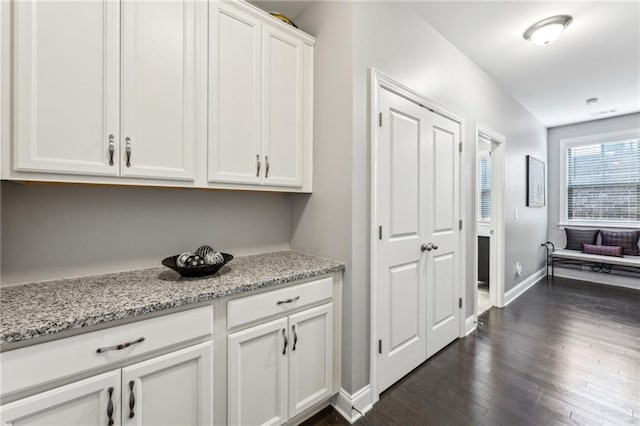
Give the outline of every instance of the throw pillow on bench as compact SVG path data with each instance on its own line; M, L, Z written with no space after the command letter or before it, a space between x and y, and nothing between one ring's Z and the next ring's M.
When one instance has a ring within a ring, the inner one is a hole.
M623 257L623 248L619 246L598 245L588 244L582 244L582 251L586 254L593 254L598 255L619 257Z
M581 251L583 250L582 244L596 245L596 243L599 230L569 228L565 227L566 239L567 243L565 249Z
M617 246L622 247L624 255L631 255L635 256L640 254L640 249L638 245L638 242L640 238L640 231L615 231L617 232L600 230L603 246Z

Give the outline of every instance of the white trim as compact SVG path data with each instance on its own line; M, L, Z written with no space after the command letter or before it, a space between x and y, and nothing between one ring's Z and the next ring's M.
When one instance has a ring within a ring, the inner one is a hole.
M627 130L597 134L585 136L561 139L558 144L559 154L559 177L560 181L558 190L559 194L559 226L572 226L624 228L637 228L640 224L640 222L627 222L603 221L599 222L587 221L572 221L568 219L567 193L567 180L566 151L567 147L586 145L600 143L612 142L620 140L640 138L640 127Z
M460 137L462 143L465 133L464 116L440 103L413 90L371 67L369 71L369 93L370 165L371 186L370 193L370 313L370 382L372 397L372 404L378 401L379 395L377 388L377 332L378 328L377 315L377 305L378 301L377 288L378 284L376 268L378 264L376 239L378 222L377 217L377 150L373 148L377 145L376 137L377 133L378 95L380 87L386 89L403 97L453 121L460 125ZM467 229L474 229L463 221L463 229L459 234L460 263L464 265L459 284L459 294L463 301L463 309L466 305L466 243L464 238ZM466 185L461 185L464 179L460 178L460 209L458 213L462 220L461 213L465 211ZM465 337L465 327L464 314L461 314L459 322L459 337ZM460 170L461 178L464 168L464 157L468 148L463 150L460 160Z
M472 315L465 320L465 336L466 336L473 332L476 328L476 316Z
M489 289L491 306L504 307L505 280L504 275L505 261L505 165L506 137L476 120L475 127L474 174L473 180L477 186L477 155L480 138L487 139L492 142L491 152L492 164L491 229L493 233L490 237L490 282ZM478 229L477 212L474 208L474 235L475 239L473 249L474 266L473 279L474 284L478 282L477 270L478 248L477 241ZM473 306L474 304L473 315L474 321L477 321L478 311L477 297L474 297Z
M513 288L505 293L505 307L508 305L524 293L530 288L537 283L547 275L547 267L545 266L528 277Z
M371 385L368 385L358 391L353 395L351 395L343 389L341 388L339 392L332 400L331 404L336 411L351 424L352 424L363 416L352 408L354 407L365 415L373 407L372 394L372 390Z

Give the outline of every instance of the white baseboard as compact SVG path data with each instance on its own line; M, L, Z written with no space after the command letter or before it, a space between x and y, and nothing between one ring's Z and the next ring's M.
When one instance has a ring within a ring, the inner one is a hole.
M558 277L590 282L598 284L608 285L633 289L640 290L640 280L636 278L617 275L611 275L600 273L587 271L583 271L556 266L554 276Z
M474 316L465 319L465 336L468 335L476 329L476 325L475 321Z
M363 416L359 412L365 414L373 407L371 385L368 385L351 395L343 389L340 389L340 391L333 400L332 403L333 408L352 424ZM352 408L354 407L359 411Z
M547 267L545 266L528 277L513 288L505 293L504 300L504 306L506 306L512 302L543 278L546 276Z

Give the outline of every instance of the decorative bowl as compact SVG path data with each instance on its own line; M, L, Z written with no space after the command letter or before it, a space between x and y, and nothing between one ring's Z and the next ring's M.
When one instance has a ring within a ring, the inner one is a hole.
M163 265L177 272L184 277L201 277L215 274L223 266L233 259L232 254L222 253L225 262L219 264L190 267L183 267L177 266L176 261L179 255L170 256L162 260Z
M276 12L269 12L269 14L283 22L296 28L298 28L298 27L291 19L284 15L280 13Z

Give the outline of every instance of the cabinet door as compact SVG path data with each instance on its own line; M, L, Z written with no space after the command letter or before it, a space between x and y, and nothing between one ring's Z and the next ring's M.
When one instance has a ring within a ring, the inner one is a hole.
M289 333L291 340L291 350L289 356L289 416L292 417L307 409L316 403L330 396L333 390L333 305L331 303L304 311L289 317Z
M7 426L38 425L45 425L56 426L60 425L71 426L104 426L120 424L120 369L83 380L10 403L0 406L0 424ZM114 423L109 423L111 418Z
M261 24L260 20L226 3L212 2L210 11L209 52L210 63L209 70L209 106L208 178L210 182L247 183L259 183L264 171L260 140L260 120L261 110L260 97L261 71L260 67L261 53Z
M287 419L287 401L286 397L287 377L287 355L289 351L289 343L287 333L287 319L283 318L228 335L228 416L227 423L231 425L276 425L284 423Z
M205 425L212 424L212 405L213 372L212 341L200 344L130 366L122 369L122 425Z
M15 170L72 174L118 175L119 127L119 2L105 1L74 2L14 1L14 56L14 166ZM110 148L113 149L114 162L111 162Z
M303 96L304 83L303 56L303 42L265 23L263 31L263 151L265 158L265 175L264 184L282 186L302 186L303 132L303 115L304 111Z
M195 39L196 35L196 2L188 0L171 0L167 1L131 1L123 2L122 24L123 28L122 53L123 62L122 75L122 114L121 175L132 177L192 180L194 176L196 125L195 115L196 91Z

